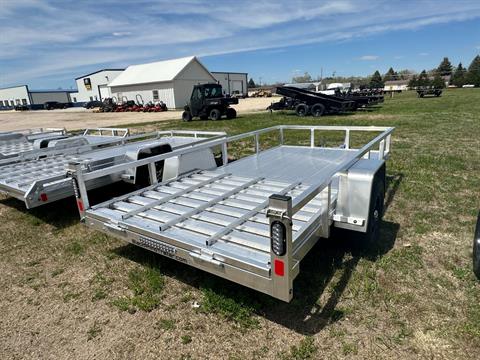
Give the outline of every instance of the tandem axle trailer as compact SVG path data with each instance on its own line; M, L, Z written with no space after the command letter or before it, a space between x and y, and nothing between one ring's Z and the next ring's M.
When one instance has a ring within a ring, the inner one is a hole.
M171 131L161 131L151 133L117 138L109 136L103 142L99 136L92 141L85 143L83 138L76 140L81 140L77 146L70 146L65 148L57 146L38 152L28 153L16 158L0 160L0 192L14 197L24 202L27 208L36 207L74 195L72 181L68 176L67 167L68 163L74 161L89 169L101 169L139 159L169 152L173 150L188 147L225 136L223 132ZM119 181L137 184L146 178L146 184L154 176L161 181L175 177L194 166L189 163L188 155L181 158L171 158L160 164L153 164L149 169L133 169L124 172L112 173L107 176L90 181L86 185L89 190ZM205 169L216 165L211 152L203 150L202 157L195 165Z
M209 142L190 149L175 150L171 153L91 171L74 162L70 164L80 216L85 225L149 250L288 302L293 298L293 282L300 271L301 261L321 237L329 238L331 226L352 230L367 240L378 236L378 228L382 214L385 188L385 162L390 153L391 135L394 129L388 127L308 126L277 126ZM194 171L169 181L158 183L154 182L148 187L94 206L90 206L86 184L96 179L177 156L190 154L217 146L222 148L223 166L201 171ZM228 144L254 139L255 154L227 164ZM317 147L318 133L343 132L343 144L339 147ZM310 139L310 146L285 145L284 138L291 131L308 132ZM356 149L351 146L350 136L360 132L372 134L364 146ZM278 137L279 145L265 150L261 150L261 138L267 137L270 141L274 136Z

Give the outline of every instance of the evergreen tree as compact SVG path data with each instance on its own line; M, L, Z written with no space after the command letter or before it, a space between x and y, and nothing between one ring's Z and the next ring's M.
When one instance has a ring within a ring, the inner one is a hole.
M408 84L408 87L411 89L413 89L417 87L418 85L418 80L416 75L413 75Z
M430 81L427 74L426 70L423 70L420 74L417 80L417 87L427 87L430 85Z
M372 75L372 76L370 80L369 87L372 89L384 88L384 83L382 80L382 78L378 70Z
M398 79L398 73L394 71L392 67L390 67L386 74L384 76L383 81L387 81L396 80Z
M450 83L458 87L462 87L465 84L466 80L466 69L463 67L461 61L452 75L452 76L450 80Z
M255 82L254 82L253 78L250 78L249 82L248 80L248 88L255 88L256 86Z
M452 73L453 68L448 58L449 57L444 57L442 61L438 67L437 70L441 76L445 76L453 74Z
M438 72L437 72L432 82L431 81L431 86L436 89L441 89L445 88L445 82L444 80Z
M475 85L476 87L480 87L480 55L477 55L472 61L468 68L467 79L467 83Z

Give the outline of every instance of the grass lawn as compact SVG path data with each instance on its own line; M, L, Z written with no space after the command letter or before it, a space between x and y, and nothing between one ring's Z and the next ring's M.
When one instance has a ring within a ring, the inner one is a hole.
M477 358L480 351L480 287L471 270L471 246L476 215L480 207L480 89L447 90L441 98L416 98L414 93L403 93L387 99L381 107L352 115L300 118L287 113L241 115L237 120L183 122L178 121L131 125L141 130L170 129L225 130L229 135L280 124L365 125L396 126L392 141L392 156L387 165L388 189L387 208L381 233L382 245L377 249L354 250L351 243L339 238L319 242L301 264L301 273L294 284L295 300L287 304L88 229L79 224L74 201L70 199L29 211L18 200L0 197L0 312L0 358L69 358L246 359L269 358L281 359L352 358ZM233 148L237 154L248 152L254 144L243 143L243 149Z

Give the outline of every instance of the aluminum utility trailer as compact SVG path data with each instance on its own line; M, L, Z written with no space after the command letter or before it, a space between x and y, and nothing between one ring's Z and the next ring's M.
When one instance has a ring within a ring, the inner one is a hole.
M140 134L132 136L112 138L111 134L102 142L100 137L89 132L90 136L96 136L93 141L86 143L81 141L79 146L72 146L64 148L53 147L45 149L41 152L35 152L11 159L0 160L0 192L7 194L25 202L26 208L32 208L62 199L74 195L71 179L68 178L67 167L68 163L74 161L89 169L99 169L166 152L200 143L221 137L225 137L225 133L218 132L172 131L160 131L147 134ZM149 170L156 175L163 177L159 179L174 177L184 171L188 171L193 165L188 163L188 159L183 158L181 163L178 159L171 158L163 164L153 165L151 169L147 169L146 177L150 176ZM131 183L137 183L142 175L139 171L130 170L123 172L114 173L87 183L87 189L97 188L120 180ZM204 150L203 156L195 165L207 168L216 165L212 153Z
M66 130L58 128L39 128L37 129L19 130L0 132L0 159L12 156L15 156L22 152L34 150L35 145L46 139L53 139L66 137Z
M15 132L8 134L0 135L0 159L4 159L22 156L26 155L28 157L35 156L36 153L43 155L46 148L52 148L61 149L83 145L107 141L109 139L114 140L121 137L125 137L129 135L129 130L124 128L87 128L79 135L69 134L63 129L48 129L38 132L27 133Z
M77 201L81 219L87 226L115 236L128 242L222 277L288 302L293 297L293 281L300 271L300 262L320 237L329 238L331 225L359 232L359 236L373 235L382 216L385 178L385 162L390 152L391 135L394 129L389 127L309 126L288 126L272 127L211 142L200 147L222 146L223 159L227 159L227 144L252 137L255 141L256 154L207 171L196 171L167 182L156 184L94 206L89 205L85 182L136 166L140 166L196 150L184 149L147 159L89 172L74 164L70 166L76 187ZM336 148L315 147L316 136L323 131L344 131L344 145ZM286 131L303 130L310 134L310 146L286 146L283 140ZM374 132L373 139L357 150L351 147L350 136L358 132ZM260 150L260 136L278 134L279 145L267 150Z

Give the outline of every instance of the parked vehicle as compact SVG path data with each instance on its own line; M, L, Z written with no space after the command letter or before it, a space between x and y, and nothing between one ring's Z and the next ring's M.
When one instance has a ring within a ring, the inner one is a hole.
M63 103L55 101L44 102L44 109L48 110L61 109L65 109L71 107L73 107L73 103Z
M213 141L140 160L97 170L78 165L71 167L80 216L85 225L141 247L264 293L289 303L294 294L294 280L299 274L302 260L320 238L329 238L332 226L350 231L364 244L378 241L384 206L386 161L390 153L391 137L394 127L304 126L281 125ZM99 178L140 166L147 166L176 157L190 155L192 163L202 161L201 149L218 148L222 149L223 166L186 173L171 181L158 183L153 179L150 186L91 207L85 184ZM228 143L250 140L255 141L255 153L228 164ZM340 147L317 147L316 133L343 130L345 137ZM309 145L284 145L285 131L299 131L310 134ZM359 132L375 132L377 136L359 148L351 147L350 137ZM280 145L268 149L260 146L260 137L279 139Z
M231 97L241 99L243 99L247 97L247 95L243 93L238 90L236 90L231 93Z
M95 101L90 101L85 103L83 107L87 109L90 109L99 107L103 106L103 102L102 101L94 100Z
M184 107L184 111L182 115L182 121L191 121L194 117L198 117L203 120L209 119L214 120L220 120L222 116L226 116L227 119L232 119L236 117L236 110L229 106L233 104L238 104L238 99L224 96L222 90L222 86L218 84L203 84L199 85L194 85L189 103Z
M473 270L478 279L480 279L480 213L479 211L477 218L476 226L473 241Z
M16 105L15 104L14 110L17 111L25 111L29 110L29 109L28 105L20 104Z

